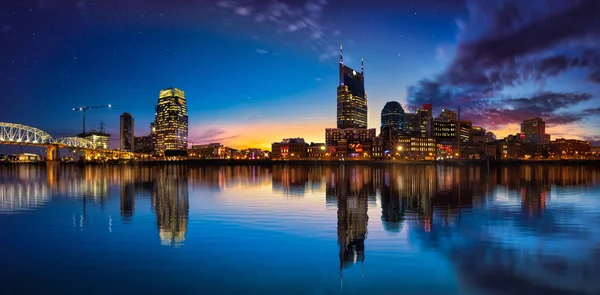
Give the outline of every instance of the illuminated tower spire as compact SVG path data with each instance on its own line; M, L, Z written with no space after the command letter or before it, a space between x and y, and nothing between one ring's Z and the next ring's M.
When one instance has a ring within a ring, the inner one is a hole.
M340 55L339 76L340 80L339 83L340 85L344 85L343 76L343 51L342 44L340 44Z
M361 58L361 74L364 75L364 58Z

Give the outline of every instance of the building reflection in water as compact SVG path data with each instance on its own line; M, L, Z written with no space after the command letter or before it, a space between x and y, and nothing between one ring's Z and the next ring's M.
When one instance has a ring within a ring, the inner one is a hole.
M288 195L315 190L325 184L325 205L337 208L337 237L340 275L344 269L359 263L364 266L369 217L381 218L384 231L388 233L410 230L412 239L420 239L418 244L446 255L454 265L460 280L475 290L473 294L483 294L503 286L511 286L525 294L550 294L567 286L586 286L587 290L600 291L593 274L600 273L598 263L600 238L593 229L597 222L597 215L575 214L583 211L575 193L570 194L568 189L584 190L588 187L600 185L598 168L587 166L534 165L505 166L488 169L484 166L402 165L367 166L351 164L347 165L328 165L273 167L247 166L199 167L190 168L174 165L148 166L91 166L81 167L73 165L48 167L30 165L3 167L0 171L0 211L28 210L44 204L51 196L72 197L81 200L83 208L77 215L85 216L86 204L102 204L120 191L120 210L124 220L131 218L144 197L149 199L155 214L161 244L174 246L181 245L187 234L189 207L188 186L223 190L230 187L269 186ZM380 210L367 210L374 207L377 193L380 197ZM549 200L553 195L561 195L562 199Z
M134 187L132 182L127 182L123 181L120 186L120 210L121 216L123 220L128 222L132 219L134 211Z
M369 200L374 201L375 197L375 189L372 176L372 170L368 168L359 166L348 166L342 165L335 168L326 169L326 200L328 203L337 202L337 236L339 251L339 258L340 278L342 278L344 269L360 262L364 272L365 246L365 239L367 238L368 212Z
M157 173L155 180L154 189L152 197L153 208L155 210L159 236L163 245L179 246L185 239L187 229L189 210L188 171L187 167L183 166L169 166L161 167L162 172Z

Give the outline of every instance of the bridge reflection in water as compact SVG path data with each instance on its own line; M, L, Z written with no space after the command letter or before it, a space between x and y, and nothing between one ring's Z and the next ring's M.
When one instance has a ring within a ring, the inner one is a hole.
M320 193L323 206L337 209L337 236L338 252L333 254L339 262L340 279L348 268L359 267L367 274L369 265L368 230L380 222L382 231L392 236L408 230L425 247L447 256L449 261L455 265L458 275L475 289L474 294L483 294L496 286L498 277L528 293L545 292L566 282L571 286L588 286L588 290L600 291L589 275L600 273L599 266L593 261L582 257L598 257L596 245L600 242L600 236L593 236L596 215L579 215L576 220L570 215L578 205L568 198L560 200L565 210L548 211L551 191L600 186L600 172L595 168L577 166L527 165L495 168L488 171L484 166L450 167L431 165L364 166L352 165L291 165L267 167L247 166L191 167L175 165L149 166L115 166L35 165L7 166L0 169L0 214L40 208L53 197L69 197L81 200L83 208L82 221L75 223L85 228L86 205L108 203L110 196L118 195L121 218L127 224L141 207L149 204L155 217L158 241L166 246L183 246L187 235L190 206L188 191L203 188L217 193L232 189L271 186L271 191L281 198L301 198L310 193ZM580 256L556 256L551 248L535 248L503 238L498 230L511 231L516 239L520 231L525 232L530 243L542 245L554 241L559 236L577 247ZM585 235L563 236L551 230L578 226ZM538 289L541 284L552 288ZM473 259L473 253L483 259ZM528 260L522 263L525 252Z

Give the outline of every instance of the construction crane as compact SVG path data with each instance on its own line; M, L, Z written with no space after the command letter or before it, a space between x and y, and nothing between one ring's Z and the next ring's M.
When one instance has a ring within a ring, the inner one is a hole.
M82 111L83 113L83 134L85 134L86 130L86 114L87 110L89 110L101 108L110 108L114 105L111 104L106 105L97 106L85 107L87 106L71 109L74 111Z

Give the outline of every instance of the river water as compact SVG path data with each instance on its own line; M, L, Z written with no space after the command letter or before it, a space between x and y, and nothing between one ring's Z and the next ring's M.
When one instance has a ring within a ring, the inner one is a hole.
M316 164L310 165L189 167L175 165L145 166L7 165L0 168L0 294L419 294L600 294L600 169L595 167L548 165L527 165L490 168L477 166Z

